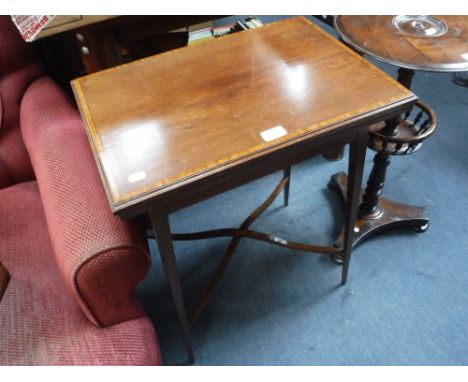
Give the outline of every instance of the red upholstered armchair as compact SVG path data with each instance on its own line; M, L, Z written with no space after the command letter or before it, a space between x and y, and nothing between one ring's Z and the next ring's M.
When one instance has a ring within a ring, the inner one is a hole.
M153 326L133 294L134 287L145 277L151 265L144 234L137 225L120 220L111 213L107 201L79 114L64 94L44 73L41 65L20 37L9 17L0 15L0 261L9 271L11 279L0 304L0 365L18 364L23 365L156 365L162 362Z

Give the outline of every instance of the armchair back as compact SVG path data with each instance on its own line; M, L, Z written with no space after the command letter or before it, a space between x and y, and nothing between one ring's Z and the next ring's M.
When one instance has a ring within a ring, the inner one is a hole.
M42 65L37 59L33 49L25 44L10 17L5 15L0 17L0 188L21 182L35 179L28 155L22 140L19 125L20 104L25 91L33 81L42 76L44 72Z

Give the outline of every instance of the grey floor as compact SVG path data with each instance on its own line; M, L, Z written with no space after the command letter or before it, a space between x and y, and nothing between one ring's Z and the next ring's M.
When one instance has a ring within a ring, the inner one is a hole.
M413 92L433 108L439 117L439 128L416 154L392 159L383 195L405 203L425 206L430 220L429 230L421 235L404 229L375 236L354 251L347 285L340 288L340 268L321 255L294 251L251 240L242 241L213 299L193 328L192 337L197 365L468 365L468 270L467 262L468 166L468 89L451 83L451 75L419 72L414 79ZM338 197L326 187L329 177L336 172L346 170L347 160L332 163L318 157L293 167L289 207L283 208L280 197L252 227L293 240L327 244L332 243L343 222L342 206ZM170 218L174 233L224 227L236 227L267 196L280 178L279 172L173 214ZM185 359L180 332L155 242L150 240L153 263L152 274L138 287L138 293L155 325L165 364L177 364ZM190 308L217 265L228 239L214 239L197 242L176 242L176 250L186 304ZM370 169L374 152L367 150L366 176ZM395 77L396 69L376 62L382 69ZM281 18L264 16L261 20L268 22Z

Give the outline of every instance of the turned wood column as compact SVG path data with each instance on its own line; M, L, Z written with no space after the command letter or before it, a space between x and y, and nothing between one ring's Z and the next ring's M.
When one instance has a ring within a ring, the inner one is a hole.
M390 163L389 154L384 151L381 151L376 154L374 158L374 165L369 176L366 189L365 190L360 207L360 218L375 218L380 215L381 211L379 207L379 198L383 190L387 168Z

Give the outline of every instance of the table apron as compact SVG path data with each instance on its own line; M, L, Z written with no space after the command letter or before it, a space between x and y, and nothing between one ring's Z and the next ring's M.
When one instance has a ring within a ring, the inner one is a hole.
M293 145L281 149L253 159L211 175L197 181L184 186L175 193L169 193L166 198L162 199L160 203L156 202L153 206L158 205L163 206L169 214L198 202L240 186L314 157L322 153L326 150L337 145L345 145L356 140L357 130L348 136L333 138L334 134ZM327 143L331 141L333 144Z

